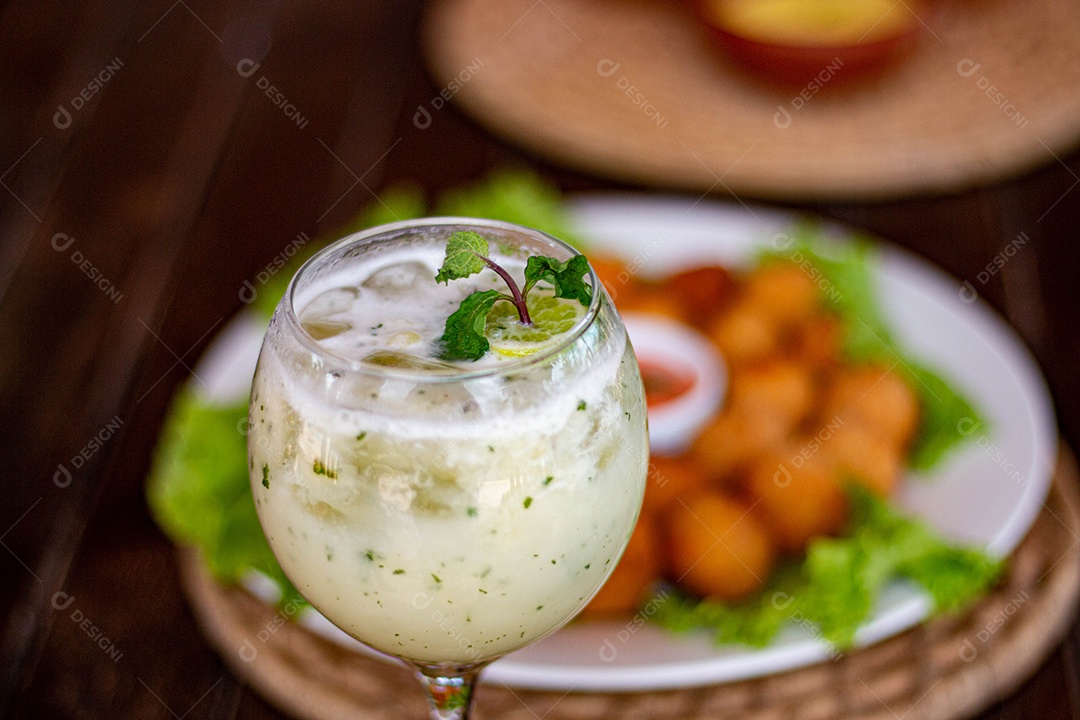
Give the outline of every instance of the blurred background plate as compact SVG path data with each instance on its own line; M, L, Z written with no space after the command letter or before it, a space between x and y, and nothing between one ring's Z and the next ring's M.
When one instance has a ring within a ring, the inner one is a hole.
M912 53L879 76L850 84L831 82L834 73L824 68L815 83L789 88L765 82L717 54L687 4L659 0L438 0L429 5L423 30L429 66L441 93L430 105L417 107L413 123L422 128L446 101L455 102L498 135L550 160L624 181L704 191L799 199L868 198L951 191L991 182L1049 162L1080 138L1080 5L1070 0L938 0L920 21L926 29Z
M972 400L991 426L989 434L974 438L926 477L908 476L895 498L899 505L952 539L985 547L994 554L1008 555L1023 538L1041 510L1049 489L1058 447L1053 409L1044 381L1031 356L1013 331L981 301L966 302L960 283L913 255L882 243L876 265L879 299L886 319L908 357L929 363ZM768 648L715 647L706 635L677 637L643 621L650 612L647 605L635 620L577 622L492 664L485 672L486 681L539 690L616 691L666 689L720 683L759 677L827 660L834 651L803 628L789 627ZM661 275L685 267L719 262L733 267L744 264L797 218L791 214L718 202L625 194L580 198L571 205L573 225L590 247L627 260L650 258L647 271ZM858 646L871 645L913 627L928 616L928 597L910 585L896 582L885 590L872 616L857 635ZM348 647L371 653L313 611L302 620L311 629ZM849 231L835 226L829 230L841 243Z

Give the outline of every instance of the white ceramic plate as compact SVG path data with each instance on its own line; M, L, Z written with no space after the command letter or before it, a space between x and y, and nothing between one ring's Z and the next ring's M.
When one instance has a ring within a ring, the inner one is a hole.
M968 395L991 425L989 436L977 435L928 477L910 477L898 494L897 503L950 538L983 546L997 555L1007 555L1023 537L1040 510L1048 491L1056 450L1055 419L1046 386L1030 354L1012 330L981 301L965 302L960 282L906 252L882 244L876 268L880 304L896 338L909 356L931 365ZM769 648L715 647L707 637L674 637L641 620L650 612L648 607L632 621L619 623L589 621L572 624L533 645L497 661L485 671L485 680L518 687L570 691L620 691L651 690L726 682L774 673L828 659L833 651L803 628L787 628ZM628 267L660 275L685 267L713 262L736 266L746 263L764 243L783 249L793 215L717 202L633 195L580 198L572 206L576 226L594 247L627 258ZM231 396L246 391L263 331L258 323L234 322L196 371L216 396ZM929 605L926 596L908 584L896 583L888 588L856 639L859 645L873 644L925 620ZM303 619L308 626L353 647L361 647L314 612Z

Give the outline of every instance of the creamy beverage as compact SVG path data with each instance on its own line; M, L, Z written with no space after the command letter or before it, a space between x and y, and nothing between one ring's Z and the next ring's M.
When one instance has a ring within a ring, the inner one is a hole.
M538 286L534 292L539 317L560 316L562 323L537 322L475 361L449 362L438 358L447 315L472 291L494 288L503 281L492 271L443 285L434 281L447 240L412 231L388 246L338 256L292 288L292 312L278 310L267 336L252 391L249 441L252 488L260 520L281 567L307 599L339 627L371 647L422 665L470 665L527 645L565 622L584 606L614 567L634 526L643 491L647 459L644 403L637 365L623 329L612 312L598 312L599 297L588 307ZM494 259L520 281L525 259L518 251L501 252L509 230L490 229Z

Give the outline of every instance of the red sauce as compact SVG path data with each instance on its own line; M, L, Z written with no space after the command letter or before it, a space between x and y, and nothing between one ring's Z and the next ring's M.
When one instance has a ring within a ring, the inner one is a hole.
M641 371L648 407L656 407L673 400L690 390L694 383L694 373L690 370L660 363L643 357L638 359Z

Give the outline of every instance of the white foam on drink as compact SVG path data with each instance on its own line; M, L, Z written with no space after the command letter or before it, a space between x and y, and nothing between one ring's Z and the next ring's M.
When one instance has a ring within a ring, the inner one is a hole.
M378 366L356 373L345 372L334 381L341 389L328 392L329 380L305 387L291 379L276 355L263 361L293 409L333 433L348 434L377 423L381 431L405 438L489 437L494 440L532 433L559 432L582 401L588 406L602 402L606 384L615 373L625 347L626 337L616 338L586 372L576 372L572 387L566 388L558 367L528 368L527 359L488 352L481 360L454 363L464 371L483 370L506 364L507 374L497 373L469 379L464 385L450 376L416 374L416 381L402 373L382 373ZM503 280L490 271L442 285L434 279L444 253L440 247L413 246L326 274L300 292L295 301L302 324L313 320L347 322L352 328L316 342L334 354L355 361L381 350L401 351L395 340L404 332L416 333L420 340L405 350L423 359L432 359L448 315L472 292L491 287L506 291ZM511 364L530 376L528 385L540 382L551 389L544 395L528 389L529 413L515 412L502 398L517 389ZM519 278L523 267L520 260L498 257L497 261ZM488 410L471 412L467 408L489 408L497 405L506 409L502 417ZM399 407L400 418L387 415L387 402ZM443 393L459 394L456 406ZM363 410L363 406L379 405L378 413ZM322 314L312 318L308 309L313 307ZM352 303L342 303L345 297L354 297ZM378 394L378 402L372 402L371 393Z
M348 328L329 337L316 339L327 351L358 361L378 350L407 351L420 357L431 357L437 340L442 334L446 316L445 307L458 303L468 293L457 287L446 288L434 280L441 259L436 248L409 248L401 252L384 254L358 266L346 264L336 272L328 273L305 288L296 298L297 315L305 326L311 323L344 323ZM380 284L379 275L388 275Z
M348 407L341 402L332 403L324 396L288 377L278 357L270 356L263 359L266 385L277 385L288 404L298 413L331 434L354 435L365 428L378 427L380 432L407 439L426 438L451 438L504 440L530 433L559 433L583 402L588 408L603 402L608 380L613 376L625 348L624 339L612 345L612 353L592 364L587 372L578 375L569 388L556 378L550 378L552 389L545 396L531 390L528 413L518 412L499 401L507 391L507 379L498 374L469 380L465 391L459 386L454 390L467 393L476 408L489 408L493 405L501 405L502 413L497 415L490 410L470 412L433 411L437 396L420 399L414 392L421 387L431 394L439 392L439 383L416 382L396 377L378 380L378 400L367 398L362 402L380 407L378 412ZM393 418L384 411L387 401L400 408L401 415Z

